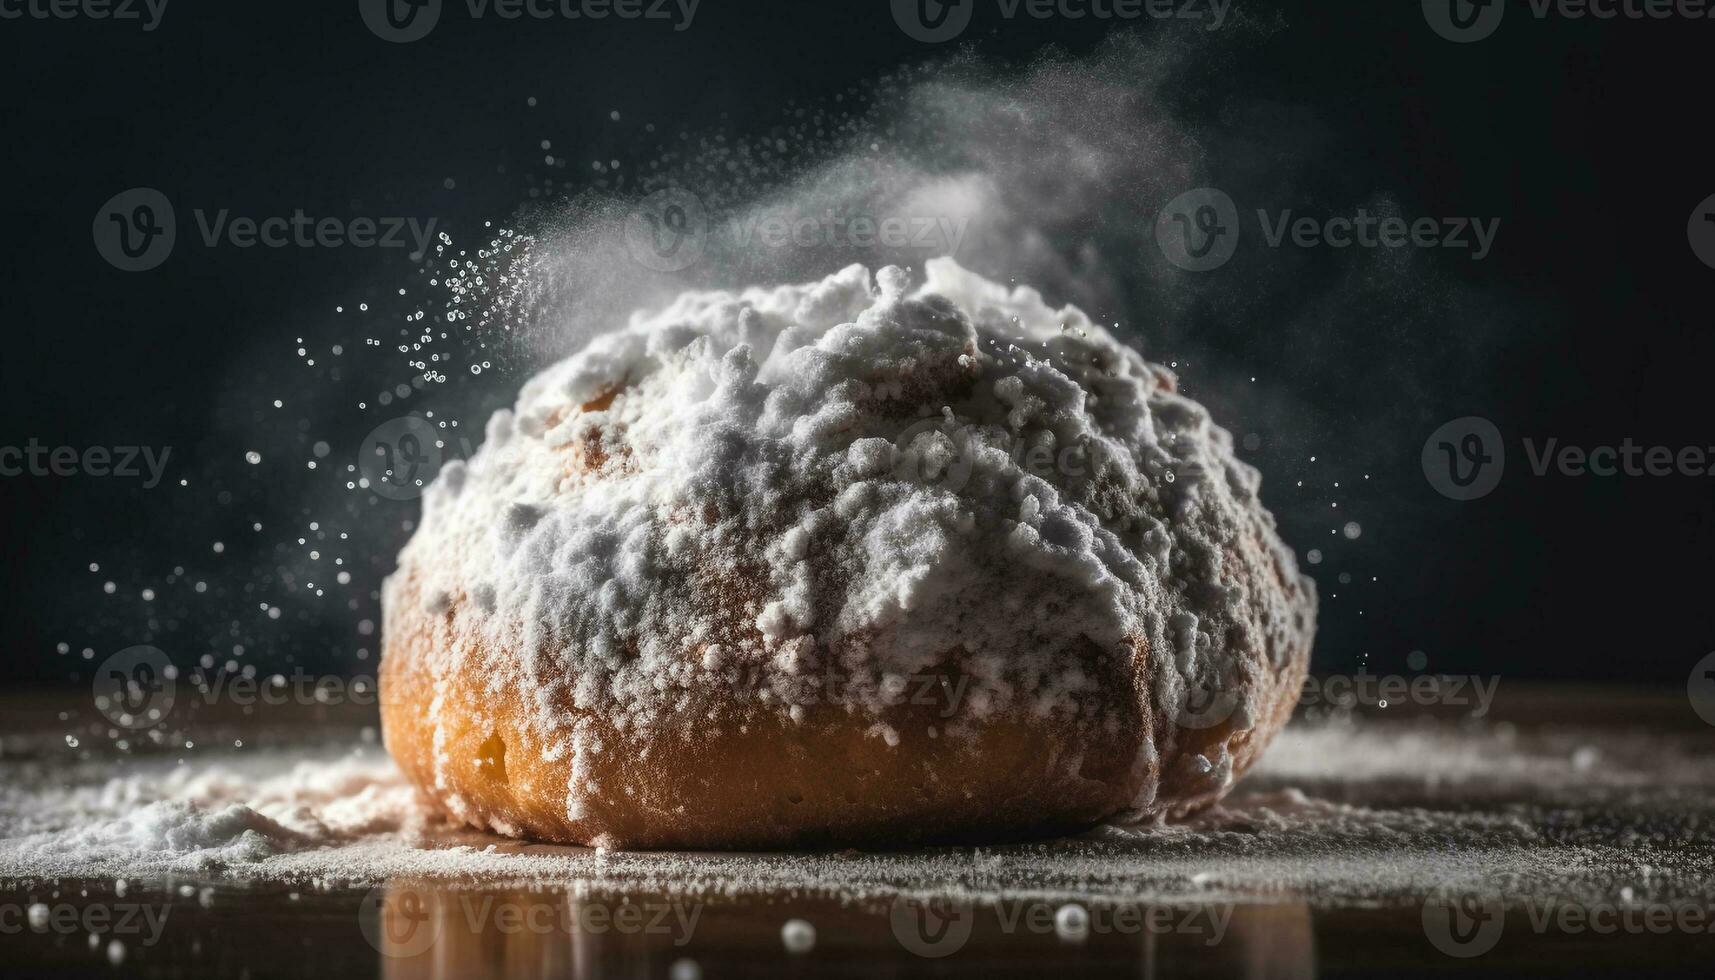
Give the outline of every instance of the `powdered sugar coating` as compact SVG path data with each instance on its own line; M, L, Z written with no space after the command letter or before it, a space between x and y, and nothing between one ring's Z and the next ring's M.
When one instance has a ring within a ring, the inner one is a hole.
M530 739L546 753L583 752L563 705L609 717L618 731L643 734L709 690L750 711L797 713L827 692L815 679L837 671L848 711L878 715L905 683L956 656L971 685L948 733L1006 710L1051 716L1093 685L1075 651L1154 651L1147 674L1157 712L1180 723L1201 707L1193 692L1232 692L1224 715L1240 731L1268 711L1257 685L1237 682L1242 664L1279 670L1309 647L1315 596L1258 500L1258 473L1233 457L1231 440L1199 404L1176 393L1174 379L1074 308L1051 309L1033 289L1008 289L938 258L914 292L904 269L849 267L817 284L684 294L661 312L639 316L526 383L514 410L496 413L474 458L449 465L426 495L423 520L388 588L394 602L412 577L428 607L480 641L441 651L433 672L475 672L497 697L532 702ZM1194 760L1192 776L1218 792L1232 770L1223 752ZM581 788L573 786L567 808L575 820ZM891 743L897 736L879 722L872 734Z

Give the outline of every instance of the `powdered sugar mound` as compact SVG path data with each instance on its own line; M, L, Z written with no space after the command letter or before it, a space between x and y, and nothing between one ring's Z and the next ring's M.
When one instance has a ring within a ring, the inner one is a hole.
M48 855L74 855L82 861L127 863L135 854L151 852L171 858L175 870L206 870L236 863L254 863L301 845L305 838L250 808L236 803L209 810L186 802L155 802L117 819L97 823L41 841L41 853Z
M0 867L22 863L48 874L153 874L227 871L260 865L284 855L341 846L377 834L402 839L421 824L422 805L388 759L373 754L328 760L304 760L264 755L250 762L158 770L148 766L129 775L67 786L8 787L4 808L17 816L7 820L7 837L0 841Z
M849 267L815 284L685 294L531 379L513 410L497 413L470 464L452 464L426 494L423 520L388 588L394 605L410 594L472 641L450 644L430 673L485 677L494 695L537 705L526 740L545 754L577 750L559 704L601 713L624 731L648 732L697 691L722 690L747 710L793 713L806 694L802 675L837 668L856 710L881 708L901 678L938 669L953 657L972 682L967 711L948 725L952 733L995 712L1024 709L1044 716L1071 706L1089 684L1075 652L1151 649L1154 701L1172 718L1193 690L1236 689L1237 663L1282 663L1308 647L1315 597L1257 498L1259 479L1200 405L1177 394L1175 380L1073 307L1051 309L1033 289L1003 287L938 258L914 292L905 269ZM1212 790L1229 777L1228 759L1204 760ZM1234 717L1258 717L1264 706L1245 702Z

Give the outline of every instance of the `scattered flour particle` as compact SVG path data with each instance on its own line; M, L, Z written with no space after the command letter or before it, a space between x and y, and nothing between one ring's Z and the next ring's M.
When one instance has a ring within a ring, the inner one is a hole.
M1065 942L1082 942L1088 937L1090 923L1088 911L1079 904L1067 904L1060 907L1055 914L1055 930L1058 937Z
M786 951L795 955L806 954L813 950L816 942L816 931L812 924L802 919L790 919L782 926L782 938Z

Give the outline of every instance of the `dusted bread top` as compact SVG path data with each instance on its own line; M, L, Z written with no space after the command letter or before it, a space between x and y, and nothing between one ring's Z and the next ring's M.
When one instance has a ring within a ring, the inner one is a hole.
M955 658L968 686L946 732L1013 710L1048 717L1093 685L1078 656L1094 647L1132 658L1147 650L1149 699L1170 716L1195 709L1197 691L1235 690L1241 730L1256 687L1230 683L1237 663L1275 664L1308 647L1316 598L1258 499L1258 473L1234 457L1230 438L1161 366L1149 363L1076 308L1051 309L1032 288L1006 288L938 258L915 291L904 269L851 266L815 284L685 293L660 312L643 313L527 382L513 410L496 412L474 457L448 466L426 494L422 524L401 555L401 573L415 575L429 608L481 641L446 650L438 669L478 670L496 696L530 703L535 735L554 753L570 747L569 704L642 735L718 692L722 710L801 714L837 674L847 711L873 714L899 699L902 686Z

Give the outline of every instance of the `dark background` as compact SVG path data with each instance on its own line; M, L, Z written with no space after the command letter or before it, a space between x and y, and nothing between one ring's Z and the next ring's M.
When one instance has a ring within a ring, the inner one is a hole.
M416 267L397 250L202 248L191 209L254 215L437 215L441 228L476 237L550 180L569 190L600 177L588 161L640 157L674 132L755 134L779 123L786 99L825 104L889 70L947 56L899 31L884 0L813 3L704 0L689 31L652 21L471 21L455 1L426 40L385 44L365 29L351 0L277 5L172 0L158 29L88 20L0 20L5 69L4 258L0 262L0 445L173 446L163 485L86 477L0 477L0 635L7 674L15 683L81 680L109 652L147 641L189 660L243 646L242 662L371 671L376 590L416 506L329 491L329 466L352 460L364 431L401 410L378 410L373 395L409 378L399 356L361 346L400 329L353 322L357 303L385 304ZM1277 29L1233 42L1186 76L1176 110L1238 140L1317 133L1298 197L1272 204L1331 214L1380 193L1410 216L1474 215L1503 220L1495 253L1483 262L1436 254L1420 260L1436 288L1372 307L1351 254L1319 255L1290 289L1244 302L1245 275L1205 278L1183 334L1147 347L1153 359L1187 356L1186 384L1237 435L1259 431L1265 497L1299 552L1319 547L1324 613L1316 669L1403 671L1409 651L1424 651L1431 671L1676 685L1715 642L1713 478L1530 477L1517 439L1711 447L1709 270L1686 245L1686 221L1715 186L1706 151L1707 58L1715 22L1533 19L1519 3L1494 38L1455 46L1432 33L1416 3L1321 2L1250 5ZM1508 438L1509 476L1488 498L1459 504L1437 495L1420 472L1419 451L1435 426L1465 414L1492 418ZM91 218L110 196L135 185L159 188L178 206L179 246L161 268L131 275L110 267L91 246ZM1026 65L1047 44L1079 57L1116 29L1151 33L1161 25L1000 19L982 2L963 41L1002 64ZM495 371L461 388L469 405L505 405L532 363L497 349ZM381 531L341 543L328 531L366 524ZM332 444L320 471L305 468L319 440ZM1357 541L1329 532L1350 518L1364 525ZM1241 374L1264 375L1254 391L1228 383ZM353 581L333 586L334 554ZM541 140L571 166L545 164Z

